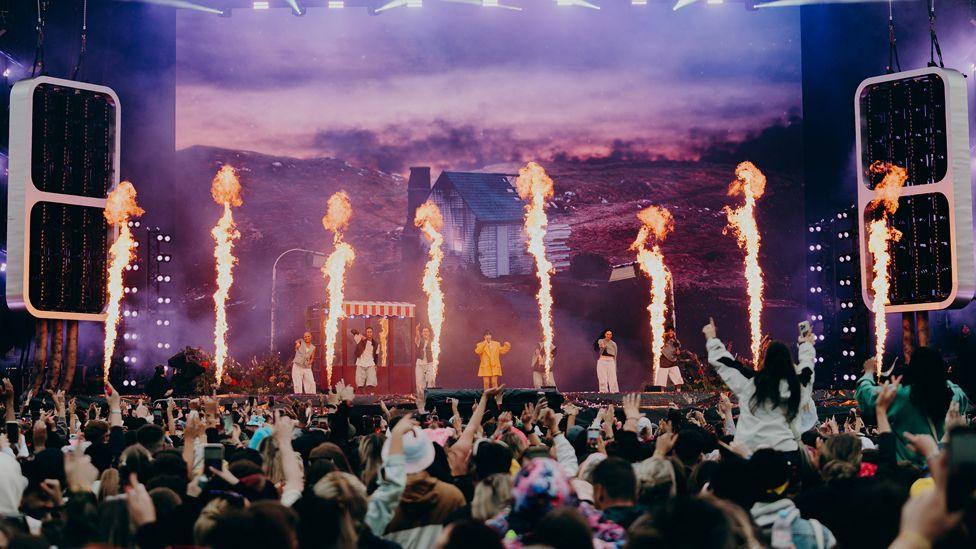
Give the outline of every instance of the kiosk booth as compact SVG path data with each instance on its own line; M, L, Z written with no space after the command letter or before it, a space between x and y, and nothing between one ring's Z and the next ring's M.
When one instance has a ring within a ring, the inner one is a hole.
M344 301L343 306L344 317L339 320L335 359L333 364L332 381L333 386L341 379L348 385L355 385L355 345L351 331L355 329L361 333L368 327L372 327L379 346L379 363L377 367L377 385L375 392L379 394L409 394L414 392L415 349L413 343L414 339L416 306L412 303L368 301ZM324 330L327 307L320 302L308 307L306 314L306 329L311 332L318 348L315 358L316 382L321 387L326 386L326 370L324 356L325 343Z

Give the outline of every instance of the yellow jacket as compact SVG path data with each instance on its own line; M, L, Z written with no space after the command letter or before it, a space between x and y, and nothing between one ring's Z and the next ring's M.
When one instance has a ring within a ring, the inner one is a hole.
M478 377L497 377L502 375L500 355L508 353L512 347L508 341L501 345L498 341L493 340L489 342L482 340L476 346L475 353L480 356L480 363L478 373Z

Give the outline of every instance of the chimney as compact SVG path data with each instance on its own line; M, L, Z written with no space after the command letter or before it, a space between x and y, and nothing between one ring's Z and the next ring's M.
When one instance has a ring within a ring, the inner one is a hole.
M416 211L429 197L431 188L431 167L411 167L407 190L407 215L403 233L402 246L403 259L416 259L421 256L420 233L413 222Z

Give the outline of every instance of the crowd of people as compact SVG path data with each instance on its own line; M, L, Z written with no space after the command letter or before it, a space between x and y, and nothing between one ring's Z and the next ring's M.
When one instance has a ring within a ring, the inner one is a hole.
M719 340L713 323L704 328L709 361L732 393L721 395L714 410L671 410L655 423L640 408L640 395L625 395L620 407L582 408L568 401L555 410L544 397L516 408L505 401L505 386L486 389L470 410L454 400L429 413L422 397L414 410L382 409L382 415L366 420L353 408L353 388L340 383L321 406L304 401L226 401L205 397L194 400L128 401L109 385L104 398L85 406L61 392L17 398L8 379L3 385L6 431L0 438L0 548L101 547L325 548L672 547L693 548L974 547L973 468L966 395L946 378L946 364L936 349L917 348L899 376L878 380L870 359L856 389L857 407L844 417L819 420L811 396L816 360L812 333L798 342L796 362L789 344L769 342L756 370L739 363Z

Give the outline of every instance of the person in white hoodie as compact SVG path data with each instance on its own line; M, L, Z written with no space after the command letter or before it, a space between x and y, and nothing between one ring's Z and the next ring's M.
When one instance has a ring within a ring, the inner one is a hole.
M745 448L750 454L761 448L768 448L782 452L796 452L799 448L801 402L807 401L813 385L813 370L816 357L813 343L815 336L811 333L799 341L799 365L794 365L789 349L786 344L778 341L771 341L766 348L758 371L745 367L732 356L717 337L714 321L710 320L709 324L703 327L708 355L708 360L726 384L736 395L740 405L740 413L736 428L734 442Z

